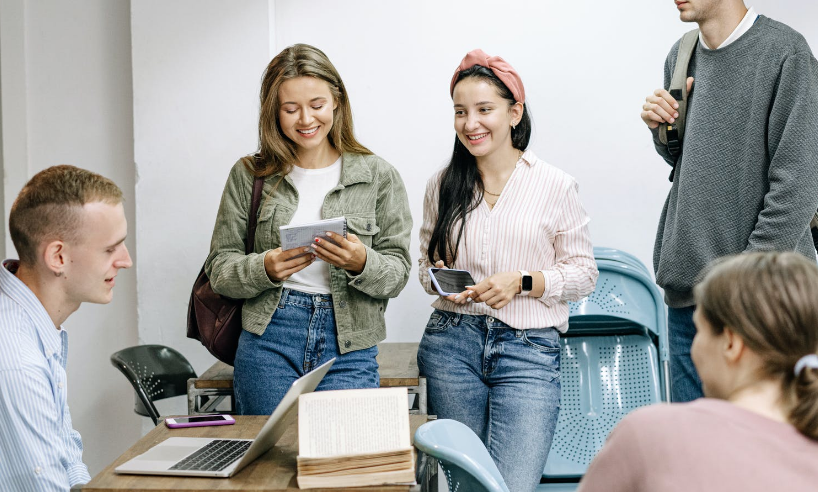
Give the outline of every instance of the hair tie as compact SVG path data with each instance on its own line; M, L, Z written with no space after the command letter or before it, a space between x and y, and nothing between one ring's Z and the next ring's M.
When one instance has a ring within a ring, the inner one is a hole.
M818 369L818 355L814 354L809 354L800 358L796 363L794 369L794 373L797 378L804 368Z
M450 85L450 95L452 95L459 73L476 65L479 65L490 69L503 83L511 92L516 102L523 104L525 103L525 93L523 84L521 78L511 65L506 62L500 56L489 56L480 49L475 49L467 53L456 70L452 78Z

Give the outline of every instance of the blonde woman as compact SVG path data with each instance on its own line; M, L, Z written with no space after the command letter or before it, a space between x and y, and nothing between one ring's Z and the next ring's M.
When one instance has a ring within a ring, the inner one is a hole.
M738 255L717 263L694 290L697 308L693 317L696 327L691 356L703 383L705 398L689 403L650 406L629 414L612 432L579 487L580 492L652 491L657 492L706 490L755 492L778 490L793 492L815 491L818 480L818 286L818 266L797 253L766 253Z
M239 414L271 414L294 379L335 356L336 362L317 390L378 387L377 343L385 338L384 313L388 299L397 296L406 284L410 268L408 251L412 222L405 188L398 171L358 142L353 133L352 115L348 95L338 72L323 52L309 45L299 44L284 49L269 64L262 80L259 126L260 148L254 159L241 159L231 170L222 198L205 269L217 294L246 300L242 312L242 331L235 360L234 386ZM281 250L279 226L303 223L344 215L350 231L346 238L335 234L304 249ZM253 177L265 177L253 254L243 253Z

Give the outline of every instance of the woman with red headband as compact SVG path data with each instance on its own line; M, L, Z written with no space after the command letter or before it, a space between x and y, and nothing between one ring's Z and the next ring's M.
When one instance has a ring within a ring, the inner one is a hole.
M450 163L428 181L424 204L424 220L420 233L421 246L420 281L429 294L435 295L428 272L428 267L467 269L477 282L462 292L437 298L418 351L418 366L427 379L431 413L465 423L482 438L511 491L534 491L540 480L557 421L560 395L559 369L560 355L559 333L567 329L568 303L592 293L598 275L588 229L589 219L580 202L577 184L571 176L537 158L533 152L526 150L532 133L523 84L516 71L501 58L476 50L467 54L453 75L450 90L454 105L455 144Z

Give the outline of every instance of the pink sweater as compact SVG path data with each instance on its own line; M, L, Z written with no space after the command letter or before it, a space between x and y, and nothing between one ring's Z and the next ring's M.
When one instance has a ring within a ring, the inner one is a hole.
M790 425L777 422L722 400L700 399L690 403L654 405L636 410L620 422L609 436L607 442L591 464L578 492L640 492L692 492L696 491L743 492L813 492L818 490L818 442L807 438Z

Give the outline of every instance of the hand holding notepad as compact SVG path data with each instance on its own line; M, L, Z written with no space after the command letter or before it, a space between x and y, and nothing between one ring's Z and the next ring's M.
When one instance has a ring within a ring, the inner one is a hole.
M281 249L286 250L309 247L316 238L325 239L331 241L326 234L328 232L334 233L346 238L347 232L347 223L345 217L337 217L309 223L282 226L280 227Z

